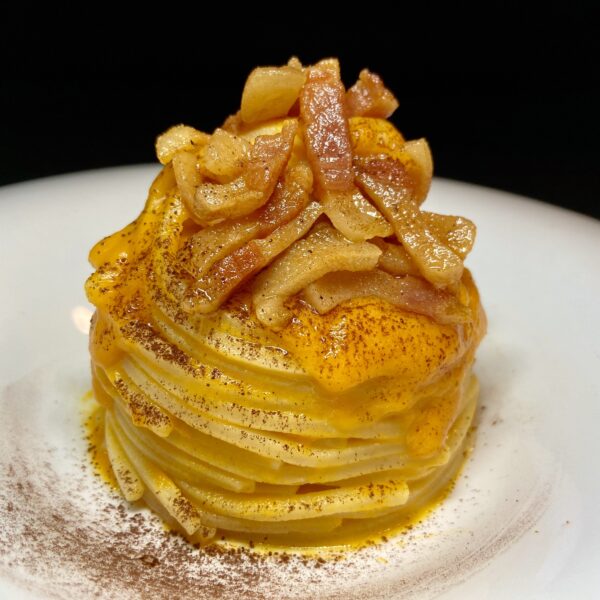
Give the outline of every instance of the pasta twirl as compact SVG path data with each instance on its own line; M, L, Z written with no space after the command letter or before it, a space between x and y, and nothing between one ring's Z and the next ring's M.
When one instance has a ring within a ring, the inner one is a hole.
M363 70L358 83L346 93L336 60L329 59L305 68L298 62L253 71L244 91L242 110L211 135L180 124L159 137L156 150L164 168L152 184L146 205L136 221L95 245L89 256L95 270L86 283L87 296L96 307L90 339L94 391L103 411L106 452L122 494L129 501L142 500L195 543L224 538L299 547L343 544L386 532L423 508L447 486L460 466L477 403L478 387L471 370L477 346L486 328L476 286L462 263L474 243L475 227L468 219L438 215L420 210L431 180L432 164L427 141L407 142L386 118L398 105L379 77Z

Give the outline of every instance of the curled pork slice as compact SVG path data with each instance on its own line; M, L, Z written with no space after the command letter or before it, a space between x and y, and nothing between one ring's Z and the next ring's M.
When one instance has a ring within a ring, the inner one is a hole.
M392 225L396 236L419 269L423 277L433 284L439 287L450 285L459 281L463 271L463 263L461 257L457 254L433 233L420 209L420 200L424 184L422 179L427 180L429 172L422 173L423 165L412 161L406 165L396 159L384 156L363 157L357 161L357 181L360 186Z
M393 234L392 227L381 214L364 196L358 188L354 187L350 190L341 192L324 192L322 199L324 211L338 231L352 241L357 242L364 241L376 237L386 237Z
M378 267L384 271L393 275L407 275L420 276L420 271L404 247L400 244L388 242L379 238L371 240L383 251L378 263Z
M283 178L279 181L274 192L268 202L257 211L248 216L224 222L201 230L190 237L178 254L181 266L196 279L203 277L214 264L240 248L252 239L266 236L298 215L309 204L312 185L312 173L306 162L299 161L287 168Z
M200 153L199 167L203 175L219 183L228 183L240 176L247 165L251 152L251 144L242 138L218 127Z
M229 296L253 275L265 267L298 239L305 235L316 220L322 213L322 208L318 202L312 202L295 218L274 230L268 237L261 239L253 239L224 258L214 263L204 275L190 286L185 295L183 307L187 312L208 313L213 312L227 300Z
M464 217L445 215L423 211L423 217L429 228L436 236L439 239L445 241L446 245L464 260L474 246L476 234L476 226L472 221Z
M193 201L188 207L194 219L201 225L212 225L223 220L248 215L265 204L273 192L279 178L291 155L294 140L298 127L297 120L289 120L284 125L280 133L272 135L261 135L256 138L250 152L246 167L241 175L229 183L223 184L208 182L202 183L197 187Z
M169 164L177 152L184 151L198 150L209 141L210 136L192 127L180 124L172 127L164 133L157 137L155 147L157 156L160 162L164 165Z
M365 69L360 72L358 81L348 91L346 95L346 102L349 115L354 116L361 116L387 118L397 109L399 104L397 100L390 90L385 87L381 78L376 74Z
M256 217L259 224L259 230L258 237L263 237L269 234L277 228L294 218L308 205L313 185L313 174L308 164L304 161L298 161L288 167L282 181L278 182L275 191L267 203L258 212Z
M465 322L470 318L469 310L458 302L456 297L448 291L437 289L419 277L408 276L396 277L378 269L358 273L345 271L329 273L306 287L303 293L305 299L321 314L328 312L343 302L353 298L368 297L377 297L405 310L430 317L442 324Z
M182 200L188 205L193 201L195 190L202 180L202 176L198 167L198 159L196 154L185 151L180 151L173 156L172 161L173 172Z
M248 77L242 95L240 115L245 124L268 120L279 117L286 116L296 101L305 79L303 68L294 62L282 67L259 67L254 69Z
M339 270L356 271L368 270L375 267L381 253L380 249L368 242L353 243L331 226L322 226L303 239L296 242L288 251L257 277L253 287L253 302L257 317L263 324L276 328L284 326L291 318L291 314L285 306L286 300L299 292L312 282L330 272Z
M322 191L350 191L353 182L352 167L352 150L350 140L348 123L345 112L345 90L340 78L338 61L328 60L307 69L306 81L300 93L300 115L305 125L304 132L307 155L315 175L317 186L317 196Z
M435 235L428 229L418 205L411 197L402 197L389 182L383 182L368 174L364 173L359 176L359 182L373 201L393 225L396 235L415 263L425 279L437 286L445 286L459 281L463 271L463 263L459 256L437 239Z

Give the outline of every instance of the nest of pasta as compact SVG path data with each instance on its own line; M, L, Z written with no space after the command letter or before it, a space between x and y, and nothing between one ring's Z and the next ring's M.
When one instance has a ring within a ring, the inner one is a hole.
M235 537L295 545L339 543L387 529L441 491L457 469L476 406L477 387L469 369L486 324L477 291L462 263L474 244L475 226L468 219L421 210L432 180L432 157L426 140L407 141L387 119L399 104L377 75L363 70L356 84L346 91L337 60L329 59L305 68L294 58L284 67L255 68L245 84L240 110L210 135L184 125L174 126L156 140L157 155L163 166L138 220L94 246L89 257L96 271L87 282L88 298L97 306L90 342L95 393L104 408L106 451L121 491L129 501L142 499L193 540L207 543L219 532Z

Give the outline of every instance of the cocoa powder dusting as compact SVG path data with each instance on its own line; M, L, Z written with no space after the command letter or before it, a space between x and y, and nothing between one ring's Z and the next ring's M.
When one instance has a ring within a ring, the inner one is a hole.
M461 546L449 548L450 538L444 535L448 523L460 518L469 502L475 507L483 496L467 482L458 512L445 504L426 521L426 531L421 523L383 544L374 544L360 551L347 552L334 558L325 555L312 557L255 549L217 546L194 547L179 536L166 532L159 519L145 509L130 508L94 473L87 454L86 442L75 399L83 394L73 389L66 397L69 375L56 366L39 371L4 389L0 395L0 420L4 432L0 439L0 593L5 580L45 598L167 598L187 596L200 599L235 598L253 599L350 598L431 597L484 566L498 552L525 532L537 519L543 506L543 493L525 510L526 498L521 498L521 517L494 536L483 539L476 533L459 538Z

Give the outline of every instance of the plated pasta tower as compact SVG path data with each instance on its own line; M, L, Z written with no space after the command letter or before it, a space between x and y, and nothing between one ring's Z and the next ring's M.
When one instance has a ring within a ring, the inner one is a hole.
M176 125L157 139L157 155L164 167L153 183L144 210L134 222L95 245L89 259L96 270L85 285L89 300L96 306L90 338L94 394L101 406L105 449L123 497L145 503L194 542L207 543L215 538L300 547L346 544L391 530L442 492L460 467L477 402L477 384L471 372L475 351L486 326L476 287L462 263L474 244L475 228L470 220L422 210L432 177L432 160L426 140L407 141L387 119L398 104L377 75L365 70L351 89L344 89L337 60L329 59L305 68L294 58L284 67L255 68L246 82L239 111L210 135L188 126Z

